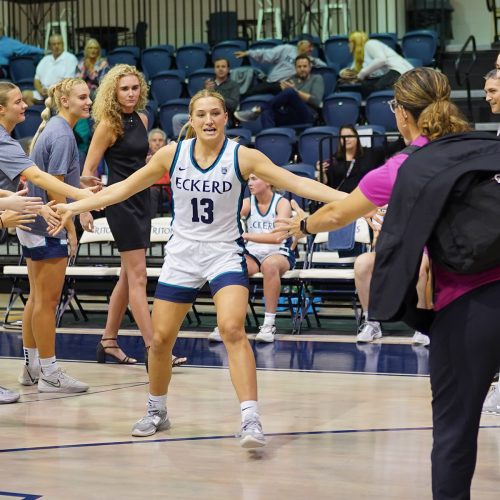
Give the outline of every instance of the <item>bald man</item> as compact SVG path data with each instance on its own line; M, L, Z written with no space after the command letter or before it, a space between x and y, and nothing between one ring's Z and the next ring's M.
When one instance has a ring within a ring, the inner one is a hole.
M49 47L52 52L40 60L37 66L34 81L35 91L25 90L23 93L23 97L26 103L30 105L37 103L43 103L47 95L49 87L63 79L75 76L78 62L75 56L65 50L64 43L62 36L58 34L53 34L49 40Z

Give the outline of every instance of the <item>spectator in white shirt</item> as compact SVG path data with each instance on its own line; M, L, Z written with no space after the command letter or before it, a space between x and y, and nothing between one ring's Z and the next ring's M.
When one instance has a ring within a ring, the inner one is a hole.
M381 90L391 89L393 85L400 75L413 68L412 64L405 59L384 43L374 39L369 39L367 34L363 32L352 32L349 37L349 48L353 55L353 64L351 68L346 68L341 71L339 76L343 79L353 81L359 81L361 84L361 91L364 97L368 96L371 92Z
M65 50L62 36L58 34L53 34L49 40L49 45L51 53L41 59L37 66L34 81L35 90L25 90L23 93L23 98L28 105L43 103L48 94L48 88L62 80L62 79L75 76L78 62L75 56Z

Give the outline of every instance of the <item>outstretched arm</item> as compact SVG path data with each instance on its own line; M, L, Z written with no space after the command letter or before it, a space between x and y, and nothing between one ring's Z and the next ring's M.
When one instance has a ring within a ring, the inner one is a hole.
M346 198L348 194L331 188L314 180L297 176L283 168L277 166L266 156L257 150L253 150L242 146L239 149L239 154L238 158L241 172L245 180L252 174L278 188L292 192L304 198L318 201L326 203Z
M306 224L308 233L315 234L324 231L331 231L341 228L374 210L378 207L367 199L359 188L357 188L343 200L335 201L324 206L307 218ZM276 219L274 232L278 232L283 236L291 236L298 237L303 236L300 227L300 221L305 218L304 212L298 208L298 206L292 202L293 207L297 213L295 217L287 219Z
M164 175L166 169L170 168L176 149L177 144L170 144L157 151L146 165L124 180L104 189L90 198L67 204L61 204L56 207L58 212L62 217L61 223L63 226L67 219L80 213L98 209L114 204L118 203L143 190L152 185ZM61 225L51 233L56 234L62 229Z

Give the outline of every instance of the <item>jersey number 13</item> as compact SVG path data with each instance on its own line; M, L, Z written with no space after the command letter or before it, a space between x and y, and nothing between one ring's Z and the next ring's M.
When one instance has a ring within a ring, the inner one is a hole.
M214 215L213 213L214 209L214 205L213 200L205 198L199 200L196 198L191 199L192 210L193 208L192 222L201 222L207 224L211 224L214 220Z

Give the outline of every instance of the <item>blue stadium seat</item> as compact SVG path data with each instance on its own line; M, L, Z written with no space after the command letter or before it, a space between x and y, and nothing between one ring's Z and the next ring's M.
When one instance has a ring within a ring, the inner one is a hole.
M187 86L188 90L188 94L192 97L195 93L204 88L206 79L215 79L215 74L213 69L209 68L193 71L188 77L188 82Z
M344 124L356 124L358 120L361 103L361 96L359 93L351 92L340 92L336 93L333 93L324 98L323 103L323 108L322 112L325 123L329 126L339 127Z
M370 33L369 38L378 40L384 43L392 49L396 51L397 49L397 34L392 32L387 32L383 33Z
M111 67L117 64L126 64L136 66L138 60L132 51L128 48L124 48L120 47L121 48L116 48L111 51L107 54L107 59L110 67Z
M217 44L213 47L211 58L214 63L216 59L223 58L229 61L230 68L239 68L242 64L243 60L242 58L238 58L233 54L237 51L246 50L246 48L242 48L242 43L235 41L224 41Z
M293 145L295 141L295 130L283 127L272 128L266 129L257 134L255 138L255 148L263 153L274 163L278 165L282 165L286 163L290 160L292 153Z
M172 119L174 115L179 113L183 113L187 114L189 111L189 98L179 98L177 99L173 99L164 103L165 104L160 105L159 117L162 130L166 133L169 138L175 138L173 132L172 123Z
M172 54L168 48L161 46L157 46L155 47L147 48L142 52L141 61L141 65L146 78L148 81L162 71L170 70L172 62Z
M166 70L168 71L163 71L155 75L151 80L151 93L154 99L158 102L159 106L170 100L178 98L181 96L185 77L183 72L178 70Z
M29 81L33 82L35 74L36 68L36 64L34 58L31 56L16 56L9 59L9 70L10 76L13 82L16 83Z
M434 58L438 44L438 37L436 32L432 30L418 30L414 31L408 32L402 37L402 50L405 58L416 58L421 60L423 65L426 66L433 65L434 61Z
M324 85L324 95L326 96L334 92L337 84L338 74L338 70L337 68L326 66L328 67L312 67L312 74L319 74L323 77Z
M158 112L158 104L155 99L150 99L146 105L146 110L148 117L148 131L149 131L153 128Z
M396 131L397 129L395 114L390 109L388 102L394 98L394 92L391 90L372 92L367 98L366 103L366 117L369 125L381 125L388 131Z
M252 139L252 134L250 130L242 127L237 127L239 128L234 128L226 129L225 133L227 137L237 140L241 145L246 146L250 146Z
M27 137L33 137L38 129L42 121L41 116L44 106L36 105L38 106L32 106L27 108L25 112L25 120L22 122L17 124L14 130L14 132L16 139L21 139Z
M256 106L262 106L263 104L272 100L274 96L271 94L261 94L259 95L251 96L244 99L240 102L240 110L249 110ZM255 121L251 121L242 123L241 126L250 130L255 135L263 129L260 115Z
M338 128L329 126L321 126L319 127L311 127L305 130L299 137L298 149L302 162L315 167L316 163L320 158L320 148L321 146L322 158L327 160L336 151L338 143ZM333 137L331 141L323 138Z
M207 63L208 48L203 44L189 44L178 48L176 54L176 60L177 68L183 70L188 77L193 72L199 69L205 68Z
M325 57L328 65L336 65L341 69L348 67L352 64L352 55L349 49L348 36L336 35L338 36L331 36L325 41L324 46Z

